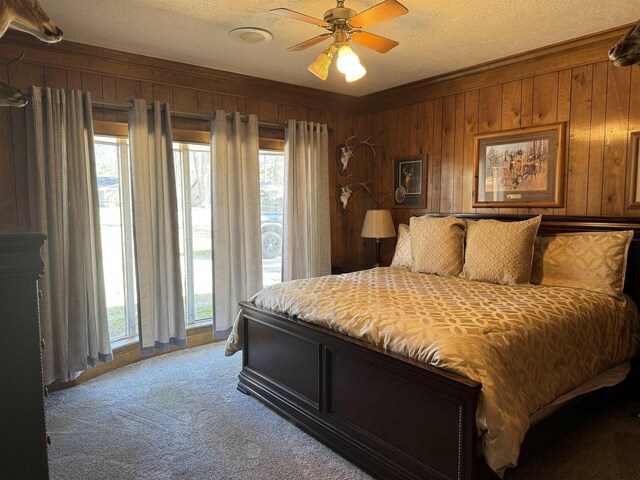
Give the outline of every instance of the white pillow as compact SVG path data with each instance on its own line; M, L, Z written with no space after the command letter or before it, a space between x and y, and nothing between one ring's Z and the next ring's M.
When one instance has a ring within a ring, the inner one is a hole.
M411 255L411 239L409 226L405 224L400 224L398 227L398 234L395 252L390 267L411 267L412 258Z

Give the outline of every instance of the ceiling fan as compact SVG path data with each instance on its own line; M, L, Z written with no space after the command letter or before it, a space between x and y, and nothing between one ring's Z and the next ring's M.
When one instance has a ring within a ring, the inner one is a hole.
M271 13L299 20L316 25L329 31L288 48L289 51L301 51L330 38L334 39L331 46L323 51L313 63L309 65L308 70L322 80L326 80L333 57L338 52L337 69L346 75L346 80L350 82L360 79L366 74L366 69L361 65L358 57L351 48L349 42L352 41L381 53L385 53L397 46L398 42L381 36L362 31L361 29L408 13L408 9L396 0L386 0L358 14L354 10L344 7L344 0L337 0L337 6L326 11L323 20L284 8L272 9Z

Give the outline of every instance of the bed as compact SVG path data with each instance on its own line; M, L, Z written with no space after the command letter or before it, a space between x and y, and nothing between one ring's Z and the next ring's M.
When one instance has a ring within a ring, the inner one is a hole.
M500 402L500 390L485 384L484 394L480 382L469 378L483 376L454 374L449 365L434 366L428 350L422 351L408 340L394 342L392 337L371 343L355 338L353 330L342 329L343 333L301 320L297 316L278 313L266 303L261 307L246 302L241 305L243 368L239 378L238 389L259 399L304 430L377 477L399 479L476 479L478 451L478 424L483 425L478 405L481 395L492 395ZM549 217L543 219L538 234L545 235L567 232L633 230L634 236L629 250L625 291L634 300L638 299L640 248L638 238L640 226L636 220L623 218ZM381 284L406 281L388 268L359 274L367 284L379 280ZM523 220L526 216L457 215L467 219L497 218L508 221ZM438 289L447 288L434 279L435 284L419 285L419 288ZM520 286L522 299L535 292ZM600 302L587 296L577 303ZM373 341L364 330L356 336ZM492 290L478 292L478 297L494 294ZM526 391L526 385L520 385L528 396L536 393ZM340 314L348 318L348 309ZM461 281L462 288L472 288ZM542 302L542 296L531 303ZM608 304L595 309L610 308Z

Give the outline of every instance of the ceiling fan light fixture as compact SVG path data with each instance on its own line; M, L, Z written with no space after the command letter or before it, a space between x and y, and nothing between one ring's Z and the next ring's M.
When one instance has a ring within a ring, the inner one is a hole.
M316 58L317 59L308 66L308 70L323 81L327 79L330 65L331 65L333 57L337 48L333 45L324 51Z
M341 73L346 74L354 70L360 63L359 58L348 44L344 44L339 47L338 53L337 68Z
M350 71L345 75L347 83L348 82L353 82L360 79L361 78L366 74L366 70L365 67L360 64L357 65L357 66Z

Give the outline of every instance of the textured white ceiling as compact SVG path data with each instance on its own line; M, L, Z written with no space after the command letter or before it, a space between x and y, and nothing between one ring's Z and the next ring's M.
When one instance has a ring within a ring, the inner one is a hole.
M161 58L358 96L485 62L637 21L640 11L640 0L400 0L410 10L407 15L378 24L365 30L400 41L400 45L383 56L357 44L354 48L369 73L362 79L349 85L333 66L328 81L322 82L305 69L329 43L322 43L302 52L287 52L286 48L326 31L319 27L270 14L271 8L286 7L321 19L324 11L336 5L331 0L41 0L40 4L64 31L66 40L101 46ZM229 30L244 26L264 28L273 34L273 40L267 45L246 45L228 39ZM380 0L347 0L345 5L359 12L376 4Z

